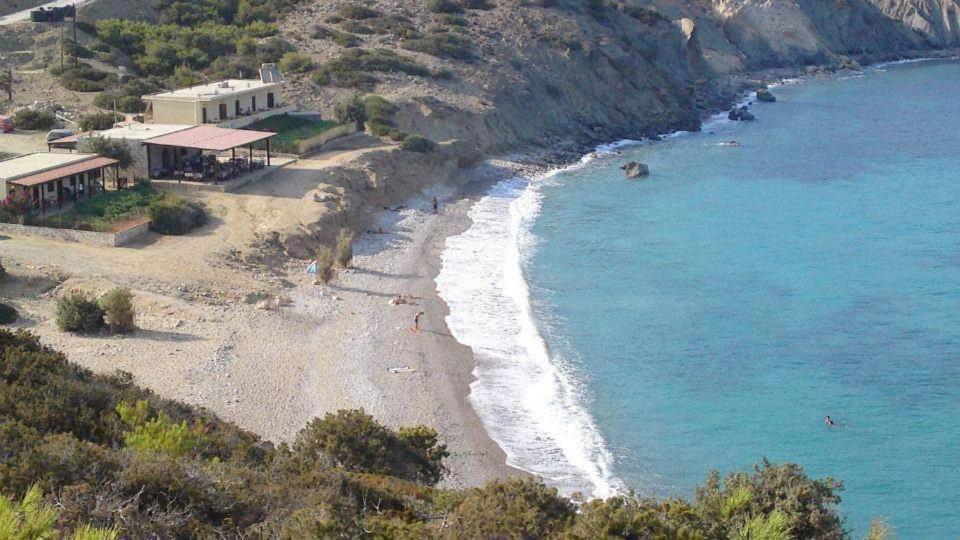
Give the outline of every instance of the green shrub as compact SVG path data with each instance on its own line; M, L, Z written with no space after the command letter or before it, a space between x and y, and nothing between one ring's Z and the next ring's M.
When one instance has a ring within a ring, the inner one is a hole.
M150 229L164 235L181 235L205 224L207 220L207 214L202 204L185 200L176 196L168 195L161 199L151 202L149 206L149 214L151 222Z
M434 151L438 145L434 141L420 136L410 135L406 137L401 145L401 150L423 153L428 153Z
M18 315L17 310L13 307L4 303L0 303L0 325L5 325L10 324L14 322L18 319Z
M87 115L81 118L77 128L81 131L98 131L107 130L113 128L114 124L123 120L124 116L119 114L108 112L96 113Z
M458 26L460 27L467 26L468 22L466 18L454 14L444 13L436 16L435 17L436 22L441 25L454 26Z
M361 40L357 36L321 25L318 25L313 28L312 35L315 39L328 39L341 46L346 47L354 47L360 44Z
M353 244L354 236L351 230L345 229L341 229L338 233L336 241L337 263L343 268L349 268L351 262L353 257Z
M356 34L362 34L366 35L374 33L374 30L370 27L357 20L346 19L341 22L340 26L344 31Z
M53 113L45 112L41 112L29 109L21 109L14 114L13 118L13 122L16 129L25 130L48 130L54 127L57 123L57 118Z
M72 91L85 93L100 92L104 91L105 87L102 83L80 79L64 79L63 84L64 88Z
M381 14L378 11L358 4L345 4L337 11L337 15L345 19L360 20L375 18Z
M401 142L405 140L408 136L407 132L397 129L391 129L386 135L393 141L397 142Z
M468 37L452 32L440 32L426 35L419 39L406 40L402 46L406 49L429 54L439 57L461 60L467 60L473 57L473 43Z
M98 300L98 304L105 314L108 325L112 333L126 333L131 332L136 329L134 312L132 304L132 295L128 288L113 288Z
M439 13L458 14L463 12L463 7L458 3L451 0L427 0L427 10L434 13Z
M163 411L156 414L153 419L149 419L150 413L148 402L141 400L134 405L122 401L116 408L122 422L131 429L124 433L124 442L127 447L138 452L152 452L165 455L172 458L178 458L190 454L198 444L201 435L199 430L190 428L185 420L175 424Z
M408 19L400 15L392 14L388 14L382 16L367 20L366 23L376 34L388 34L403 38L415 38L420 37L419 33L413 23Z
M293 52L289 52L284 54L279 63L281 69L285 72L302 74L307 72L314 68L312 59L309 56Z
M329 246L321 246L317 249L315 258L316 264L316 273L318 280L325 284L329 282L333 276L333 269L335 265L337 257L333 249Z
M492 3L487 0L462 0L463 7L467 9L484 10L490 10L495 8L497 5Z
M400 72L416 76L427 77L431 75L430 70L424 65L412 59L385 49L350 49L345 51L337 58L322 64L315 75L314 80L317 84L371 90L378 80L370 72Z
M81 293L72 293L57 300L56 323L59 330L66 332L89 333L98 331L104 324L104 313L97 302L89 299Z
M463 500L455 509L450 521L455 537L470 538L544 538L559 537L562 530L572 524L576 516L576 507L568 500L560 496L555 488L546 487L540 480L513 478L470 490ZM638 539L648 535L637 535Z
M394 432L375 422L371 416L360 410L356 411L342 411L312 420L299 434L294 445L294 451L302 457L315 461L328 457L337 465L349 471L389 475L408 480L433 485L441 479L446 470L441 461L449 455L445 445L438 444L436 431L422 426Z

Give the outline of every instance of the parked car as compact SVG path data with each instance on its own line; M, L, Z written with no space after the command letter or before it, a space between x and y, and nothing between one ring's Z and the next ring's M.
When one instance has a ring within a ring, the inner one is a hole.
M14 127L12 119L9 117L0 115L0 133L9 133L13 131Z
M48 143L70 136L74 135L73 131L65 129L55 129L49 131L46 138L46 142Z

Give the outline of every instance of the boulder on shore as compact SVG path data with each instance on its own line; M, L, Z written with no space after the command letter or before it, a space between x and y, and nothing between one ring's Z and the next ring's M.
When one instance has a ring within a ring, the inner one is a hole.
M750 112L746 106L741 107L732 109L729 113L728 116L729 119L735 121L751 121L755 120L755 116Z
M767 89L761 89L757 91L756 96L757 101L762 102L768 103L772 103L776 101L776 97Z
M645 164L631 161L620 168L625 172L626 177L633 179L649 176L650 172L649 167Z

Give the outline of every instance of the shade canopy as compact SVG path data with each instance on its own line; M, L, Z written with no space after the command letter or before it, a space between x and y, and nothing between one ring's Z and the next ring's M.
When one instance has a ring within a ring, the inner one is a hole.
M12 184L25 187L30 187L42 184L51 181L115 165L119 163L116 159L101 157L97 157L92 159L69 165L49 170L29 176L21 177L8 182Z
M150 139L144 140L144 144L186 148L213 151L224 151L239 147L246 146L267 139L276 135L275 133L259 131L221 128L214 126L203 125Z

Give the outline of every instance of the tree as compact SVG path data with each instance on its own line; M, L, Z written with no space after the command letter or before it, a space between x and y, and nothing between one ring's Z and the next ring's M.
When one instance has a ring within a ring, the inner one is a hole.
M104 325L104 312L95 301L89 299L81 293L74 293L58 299L55 322L60 331L68 332L89 333L97 331Z
M6 92L8 101L13 101L13 83L14 81L11 69L7 69L6 71L0 71L0 91Z
M352 121L356 123L356 127L358 132L365 130L365 124L367 117L363 101L359 95L354 95L351 99L337 104L335 108L335 114L339 123L344 124Z
M20 501L16 501L0 495L0 538L14 540L35 540L67 536L58 534L55 528L59 515L58 509L43 502L43 493L37 484L29 488ZM119 531L115 529L101 529L85 524L77 528L72 537L76 540L113 540L119 537Z
M96 154L117 160L119 169L127 169L132 164L133 160L129 147L123 140L106 138L101 136L95 136L85 139L82 144L83 151Z

